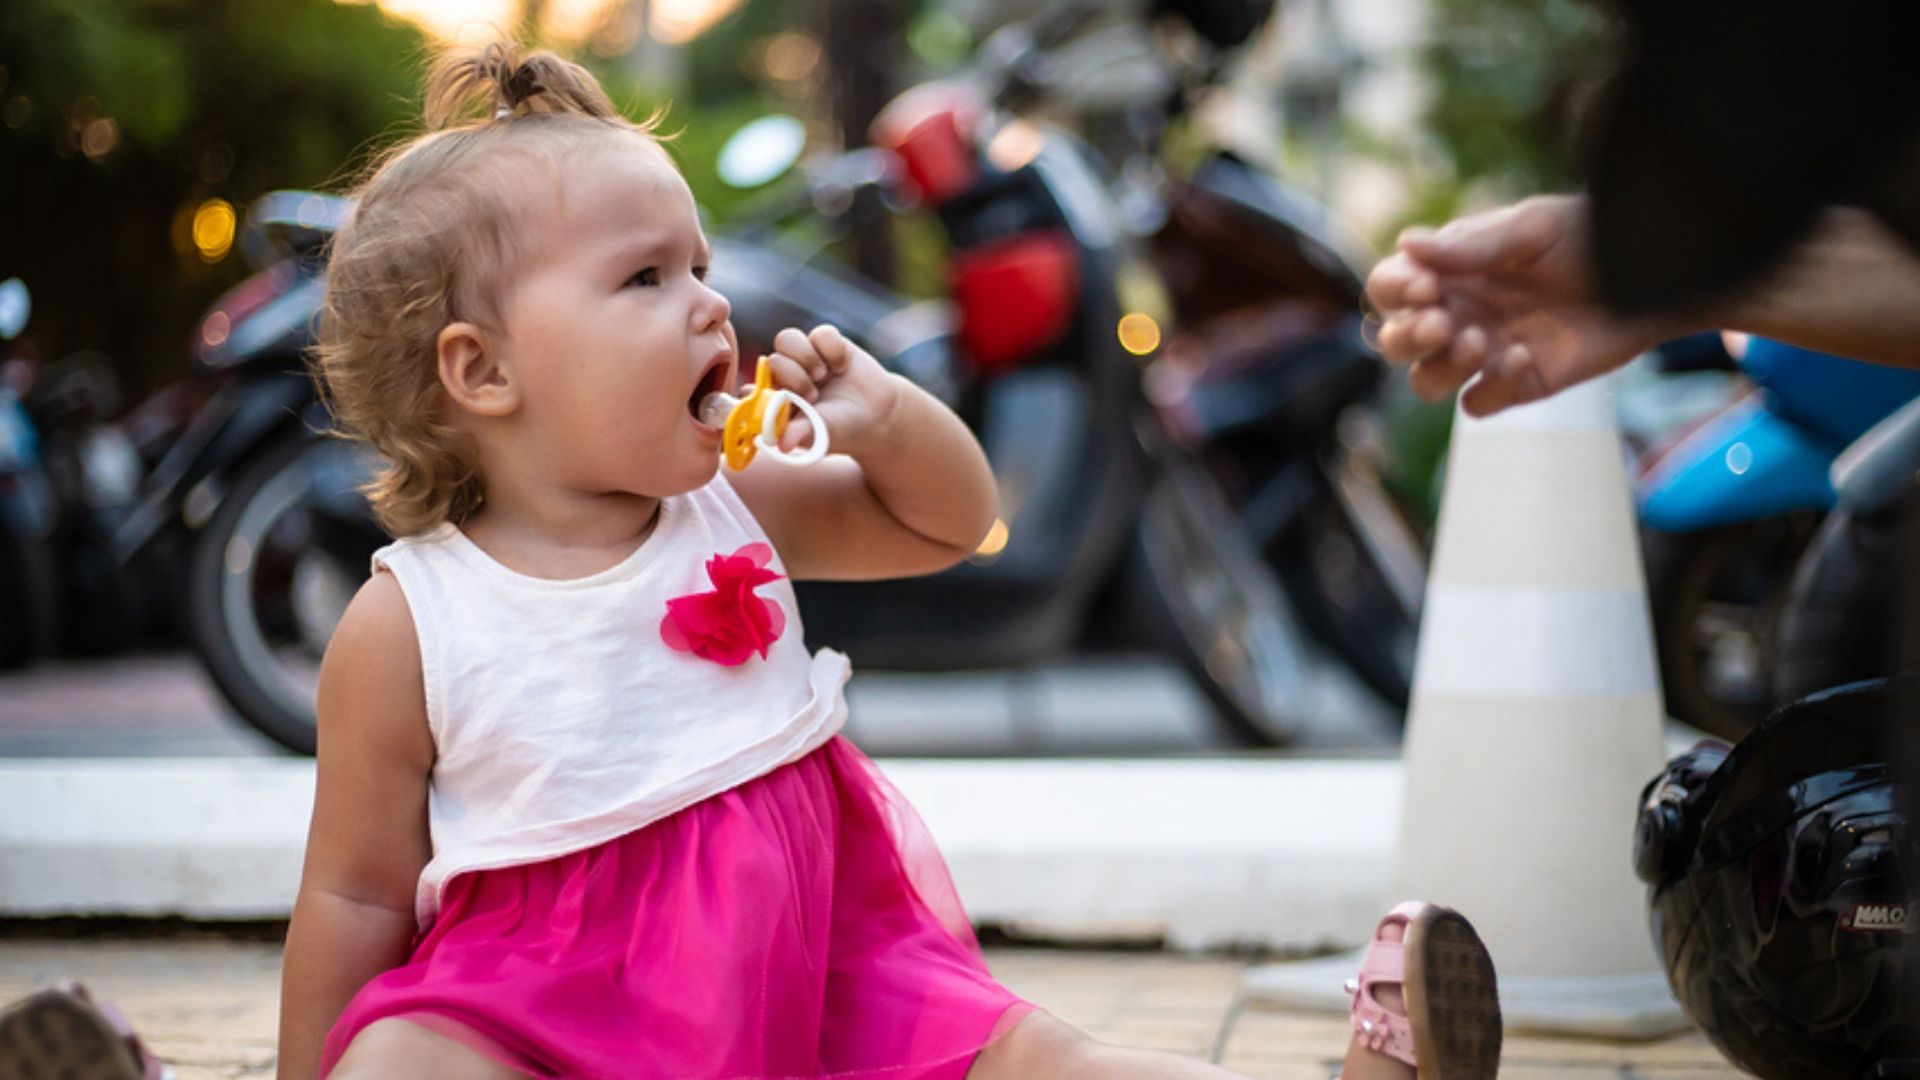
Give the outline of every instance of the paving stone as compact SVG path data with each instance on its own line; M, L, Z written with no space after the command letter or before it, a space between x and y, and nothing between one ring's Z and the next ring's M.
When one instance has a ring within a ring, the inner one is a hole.
M193 938L107 941L0 938L0 1004L65 979L79 979L120 1005L158 1053L174 1063L180 1080L238 1080L272 1075L278 1011L279 945ZM1244 964L1238 960L1173 956L1161 953L999 948L988 950L989 966L1010 988L1102 1040L1206 1059L1221 1040ZM1729 1080L1744 1075L1724 1064L1701 1035L1689 1034L1654 1042L1632 1043L1510 1035L1501 1075L1504 1080ZM1344 1017L1261 1008L1239 1010L1226 1032L1221 1064L1256 1080L1328 1080L1337 1075L1348 1035Z
M1545 1060L1549 1061L1628 1064L1643 1068L1685 1066L1727 1069L1723 1058L1701 1034L1691 1033L1645 1042L1619 1042L1509 1034L1502 1044L1505 1058L1511 1061ZM1739 1075L1730 1071L1720 1075Z

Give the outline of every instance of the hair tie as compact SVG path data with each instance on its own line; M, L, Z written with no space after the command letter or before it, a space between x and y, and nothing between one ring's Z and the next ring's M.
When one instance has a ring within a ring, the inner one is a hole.
M510 106L502 105L496 109L493 117L495 120L508 118L512 115L514 110Z
M531 64L522 61L508 77L504 87L506 99L516 106L544 90L537 72Z

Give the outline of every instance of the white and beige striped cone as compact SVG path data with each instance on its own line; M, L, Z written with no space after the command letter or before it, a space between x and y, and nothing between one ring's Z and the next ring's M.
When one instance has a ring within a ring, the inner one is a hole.
M1419 898L1458 909L1476 925L1494 957L1509 1027L1640 1037L1684 1027L1647 932L1644 888L1630 867L1638 791L1664 765L1663 712L1637 535L1609 389L1595 382L1485 420L1456 417L1434 558L1426 597L1403 756L1405 780L1390 899ZM1301 963L1258 970L1247 977L1250 995L1302 1004L1329 996ZM1355 953L1326 963L1331 982L1358 965Z

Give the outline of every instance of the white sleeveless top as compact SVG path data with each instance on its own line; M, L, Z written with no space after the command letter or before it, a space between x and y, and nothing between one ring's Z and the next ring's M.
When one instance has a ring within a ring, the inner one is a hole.
M452 525L380 548L372 565L393 572L407 600L419 639L427 715L436 750L428 801L432 856L417 885L415 910L423 930L438 913L445 884L458 873L539 861L598 845L797 759L827 742L844 725L849 661L835 650L807 651L794 592L776 555L768 568L783 575L754 594L783 608L787 625L767 653L731 667L667 647L660 634L668 600L713 589L705 563L767 537L723 475L703 488L663 500L653 533L621 564L582 579L552 580L525 576L498 563Z

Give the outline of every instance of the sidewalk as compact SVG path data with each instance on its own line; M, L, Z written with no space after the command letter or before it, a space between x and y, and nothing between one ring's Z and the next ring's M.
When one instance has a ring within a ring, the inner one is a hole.
M1012 989L1101 1040L1205 1058L1222 1046L1221 1064L1263 1080L1329 1080L1337 1074L1347 1035L1344 1018L1279 1011L1234 1009L1235 988L1246 961L1217 958L1184 958L1164 953L1000 948L988 950L992 969ZM0 1003L62 978L78 978L121 1005L159 1053L175 1064L181 1080L272 1076L278 993L279 946L267 943L238 942L185 934L171 939L108 941L0 939ZM1509 1080L1625 1078L1629 1080L1703 1080L1739 1077L1700 1036L1692 1034L1637 1044L1509 1035L1501 1076Z

